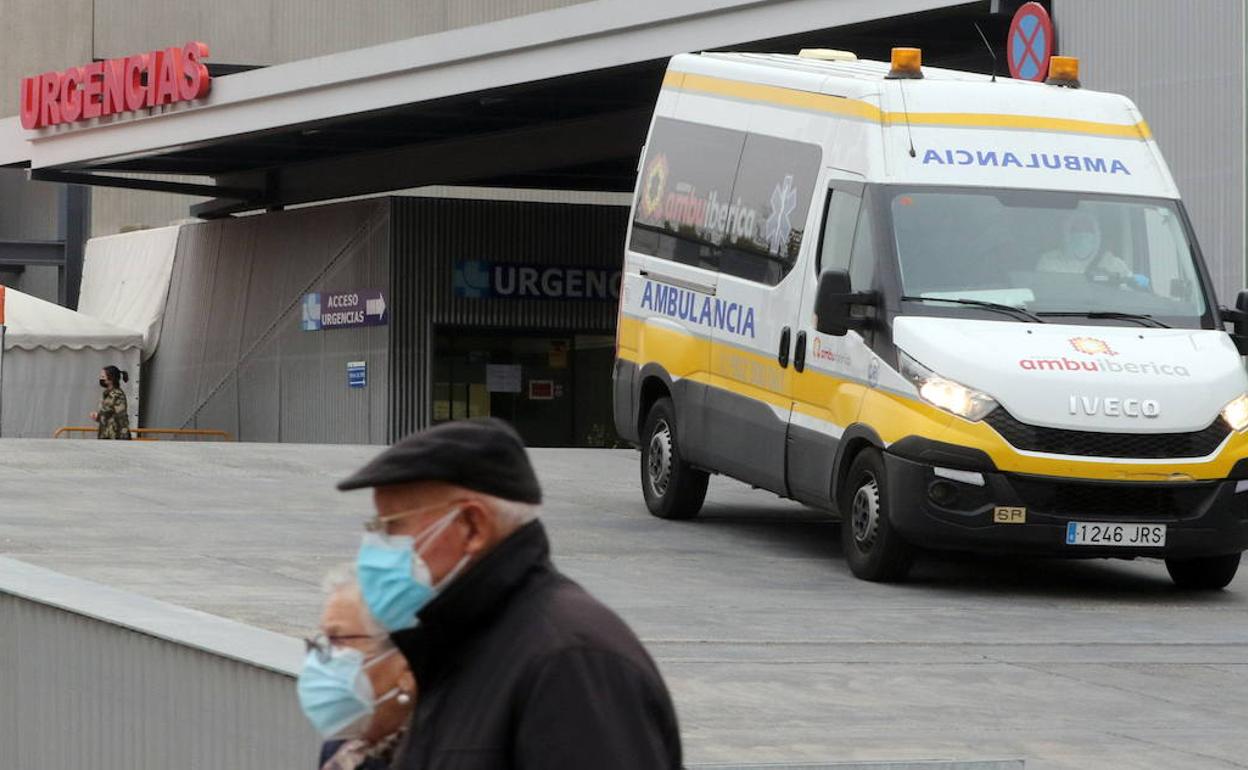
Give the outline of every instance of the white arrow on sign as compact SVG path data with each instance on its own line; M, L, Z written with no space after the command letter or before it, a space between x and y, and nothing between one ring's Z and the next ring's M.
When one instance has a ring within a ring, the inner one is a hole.
M370 298L366 300L365 315L375 316L379 318L385 314L386 306L384 296L380 296L376 298Z

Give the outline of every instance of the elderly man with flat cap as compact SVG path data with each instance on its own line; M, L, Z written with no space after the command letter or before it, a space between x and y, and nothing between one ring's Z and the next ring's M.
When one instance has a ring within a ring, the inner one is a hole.
M632 631L612 612L552 566L545 530L536 515L542 492L520 437L504 422L490 419L446 423L398 442L338 486L343 490L372 487L377 516L370 521L356 561L363 600L408 660L420 690L405 744L399 748L394 768L427 770L525 768L529 770L660 770L681 767L681 749L674 707L658 670Z

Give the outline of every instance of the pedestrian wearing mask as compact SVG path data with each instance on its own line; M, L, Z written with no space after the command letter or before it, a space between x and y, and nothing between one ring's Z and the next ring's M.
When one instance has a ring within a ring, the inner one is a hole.
M681 749L675 711L659 671L634 634L616 615L553 567L544 526L536 517L541 490L520 437L504 422L489 419L446 423L398 442L340 485L340 489L372 488L377 517L369 522L356 561L363 600L408 661L420 687L420 698L393 767L401 770L589 770L660 770L681 768Z
M121 387L121 383L130 381L128 372L120 370L115 366L105 366L100 372L99 385L104 390L98 410L90 413L88 418L97 423L97 439L120 439L127 440L131 438L129 422L127 397Z
M325 738L318 767L322 770L384 770L389 767L411 714L416 692L416 683L406 663L363 604L352 566L332 571L325 581L326 599L317 636L306 641L308 653L296 687L301 707L314 728Z

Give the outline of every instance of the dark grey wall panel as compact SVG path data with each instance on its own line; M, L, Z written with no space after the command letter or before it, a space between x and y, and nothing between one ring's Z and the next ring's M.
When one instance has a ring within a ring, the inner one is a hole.
M392 282L395 298L392 317L391 358L395 369L391 387L392 440L429 424L431 418L429 357L435 327L452 326L592 333L614 333L617 307L614 301L580 299L538 300L457 297L452 289L456 263L469 260L536 265L618 268L622 265L627 209L623 207L501 201L394 198L392 221Z
M616 302L602 299L545 300L458 297L452 289L456 264L465 261L619 269L627 209L618 207L501 201L393 198L349 203L187 226L180 237L162 342L148 369L145 419L150 426L216 428L256 441L381 443L430 424L430 368L434 330L441 326L610 334L614 331ZM299 330L301 300L306 291L384 289L390 312L390 326L315 332ZM367 361L368 388L347 389L346 362Z
M389 201L370 200L186 226L181 232L161 343L144 376L148 386L145 419L151 427L191 427L223 429L243 440L332 443L383 443L388 430L388 328L384 326L311 332L300 330L301 302L305 292L382 289L390 300L389 267ZM347 388L346 362L364 359L368 365L368 386L360 390Z

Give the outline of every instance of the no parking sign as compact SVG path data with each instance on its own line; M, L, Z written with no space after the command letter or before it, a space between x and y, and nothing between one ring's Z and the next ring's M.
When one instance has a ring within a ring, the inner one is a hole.
M1026 2L1014 15L1007 38L1007 57L1011 78L1037 81L1043 81L1047 75L1050 57L1053 51L1053 28L1051 19L1045 8L1037 2Z

